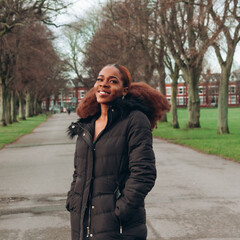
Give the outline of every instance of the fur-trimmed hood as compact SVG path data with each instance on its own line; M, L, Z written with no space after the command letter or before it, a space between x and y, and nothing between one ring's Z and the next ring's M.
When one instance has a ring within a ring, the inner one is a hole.
M150 117L150 112L148 108L143 102L140 98L126 96L125 99L119 98L116 99L110 106L108 110L108 115L111 120L111 123L115 121L120 118L123 119L127 117L131 111L137 110L143 112L149 119ZM76 122L72 122L67 131L70 138L72 138L77 135L78 135L80 131L86 127L89 123L96 119L100 116L100 112L98 112L94 114L96 115L85 117L87 118L81 118Z

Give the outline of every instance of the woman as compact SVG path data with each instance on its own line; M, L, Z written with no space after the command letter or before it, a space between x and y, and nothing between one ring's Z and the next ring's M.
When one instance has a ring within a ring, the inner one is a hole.
M155 159L152 147L152 129L165 111L169 110L168 102L160 93L143 83L131 83L131 75L126 68L117 64L105 66L100 72L94 87L89 91L76 110L81 119L69 127L69 133L71 137L78 135L75 152L73 181L68 195L66 208L71 212L71 220L72 240L82 240L90 238L96 240L115 240L119 239L130 240L145 240L147 235L144 199L154 185L156 176Z

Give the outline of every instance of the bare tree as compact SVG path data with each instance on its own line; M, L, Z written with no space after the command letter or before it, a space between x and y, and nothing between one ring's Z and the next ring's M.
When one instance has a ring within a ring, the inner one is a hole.
M215 28L222 27L222 32L217 40L213 45L219 63L221 68L221 74L219 88L218 111L218 134L229 134L228 119L228 105L229 77L230 77L234 54L237 46L240 40L240 5L239 1L233 0L220 1L216 1L208 0L209 7L211 6L209 10L215 24Z
M173 127L173 128L177 128L181 127L179 125L177 111L177 90L179 75L180 70L179 67L176 62L172 59L170 55L166 54L165 57L165 64L169 70L170 72L170 76L172 80L171 87L171 123Z
M84 61L84 65L86 70L87 70L88 74L91 79L96 79L98 73L101 68L105 65L111 63L119 63L127 66L133 75L133 79L142 79L141 73L138 70L140 69L136 66L143 60L142 56L139 56L139 45L137 46L134 39L117 27L114 24L111 20L107 19L103 19L100 23L91 41L86 46L86 53ZM119 10L118 14L122 14L121 8ZM127 19L125 18L121 18L122 21Z
M11 75L11 69L16 59L16 55L11 57L12 52L7 49L8 44L6 36L12 33L15 28L20 28L35 22L37 21L41 21L46 24L55 25L53 21L54 16L61 11L67 7L62 1L44 0L39 1L37 0L33 1L23 0L5 0L0 2L0 115L0 119L3 126L9 123L9 113L5 110L9 109L8 99L9 99L11 89L9 88L13 79Z
M130 69L136 77L137 81L143 81L147 83L152 85L153 75L155 68L161 73L160 79L162 79L164 71L161 66L163 66L163 62L160 63L162 55L162 47L161 42L159 38L160 36L157 31L157 13L155 10L158 4L153 3L152 1L146 0L141 1L137 0L132 1L128 0L122 1L121 2L112 0L108 2L107 9L105 16L111 22L113 26L116 30L120 31L125 38L122 55L125 62L129 65L132 60L128 56L130 55L134 57L135 61ZM161 89L164 94L164 91L161 85Z
M41 21L46 24L51 25L58 26L54 22L54 17L65 9L66 9L69 4L66 4L66 1L60 0L36 0L32 1L26 0L2 0L0 3L0 37L12 31L16 27L23 26L29 24L29 20L31 21L35 20L36 21Z
M198 93L198 84L200 75L202 70L202 66L204 55L210 45L217 36L220 31L216 31L210 34L208 30L210 22L211 22L209 12L211 6L209 6L207 1L192 0L175 2L166 0L161 0L161 6L159 14L161 18L160 26L160 30L164 39L164 41L176 63L182 71L188 85L188 110L189 114L188 119L188 128L196 128L200 127L200 105Z
M13 76L15 80L15 86L17 86L19 90L25 94L26 100L26 116L28 117L37 114L37 102L41 99L40 96L41 92L45 92L47 89L51 89L49 94L58 94L59 88L63 87L64 83L58 78L60 72L64 70L62 63L59 58L52 44L52 35L50 31L43 25L39 23L35 23L25 28L21 28L17 35L19 42L19 49L17 50L18 58L14 67ZM59 69L60 66L62 70Z
M87 55L86 50L86 46L92 39L96 31L98 24L99 18L97 12L92 12L88 14L87 18L79 18L78 21L72 23L64 29L64 36L66 37L67 49L65 56L65 61L69 68L69 70L76 74L75 81L76 79L76 85L80 84L87 89L91 88L93 82L87 77L85 73L86 71L85 67L83 63L84 57Z
M9 115L10 105L10 101L9 97L10 95L10 91L9 86L12 84L13 80L11 73L12 68L11 67L14 63L14 59L13 57L14 53L7 47L9 44L6 38L0 38L0 89L0 111L1 115L0 119L2 120L2 125L6 125L10 123L11 123L10 114Z

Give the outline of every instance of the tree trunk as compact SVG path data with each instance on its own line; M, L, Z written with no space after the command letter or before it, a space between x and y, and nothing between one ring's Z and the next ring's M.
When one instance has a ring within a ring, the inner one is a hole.
M38 106L37 101L37 97L35 94L33 101L33 114L35 117L38 113Z
M8 90L6 91L7 95L7 105L6 118L7 124L12 124L11 111L11 91Z
M150 64L145 64L144 75L145 73L144 80L148 85L151 81L153 76L154 66L153 64L149 63Z
M219 87L218 109L218 133L221 134L227 134L229 133L228 122L228 92L229 84L230 70L232 69L227 66L221 66L222 71L221 72L220 82Z
M3 91L2 80L0 76L0 126L5 124L3 124L4 122L5 114L3 114L3 109L4 111L3 106L4 106L3 101L4 103L3 95Z
M41 114L42 112L42 101L37 101L38 110L38 114Z
M46 111L48 112L50 108L50 97L47 97L46 102Z
M17 122L17 116L16 101L16 94L14 90L12 90L11 93L11 116L12 122Z
M2 89L1 80L1 76L0 78L0 122L2 119L2 110L3 100L2 97L3 99Z
M30 110L31 112L30 107L31 109L30 104L31 104L30 101L31 100L30 97L30 93L28 92L26 92L26 98L25 96L26 100L26 105L25 114L26 118L30 117Z
M188 84L188 128L200 128L200 106L198 85L199 79L200 76L197 73L196 69L192 69L186 73L184 73L185 78Z
M5 126L7 126L6 117L6 87L4 83L3 84L2 80L0 76L1 83L0 81L0 111L1 115L0 118L1 122L0 125Z
M218 109L218 133L221 134L229 134L228 119L228 105L229 77L230 77L233 60L234 54L236 48L236 44L234 45L228 46L228 50L226 60L225 62L222 61L220 65L221 67L221 74L219 86ZM217 50L215 47L215 51Z
M166 79L165 67L162 63L158 68L159 78L159 84L160 92L165 96L166 96L165 89L165 77ZM162 122L167 122L167 115L166 113L162 116L161 121Z
M179 68L177 64L175 64L175 68L173 73L171 74L172 82L171 87L172 85L171 94L171 121L173 128L180 128L178 120L177 111L177 90L179 74Z
M34 115L34 103L33 98L30 94L30 117L33 117Z
M5 101L6 105L5 110L5 117L6 123L7 125L12 124L11 113L11 95L8 89L6 87L5 92Z
M19 94L19 120L26 120L24 106L24 100L23 95L20 91Z

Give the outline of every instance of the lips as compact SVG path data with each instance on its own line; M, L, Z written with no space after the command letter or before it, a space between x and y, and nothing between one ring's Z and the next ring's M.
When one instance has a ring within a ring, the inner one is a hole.
M101 90L99 91L98 92L98 93L100 96L109 95L110 93L106 91Z

